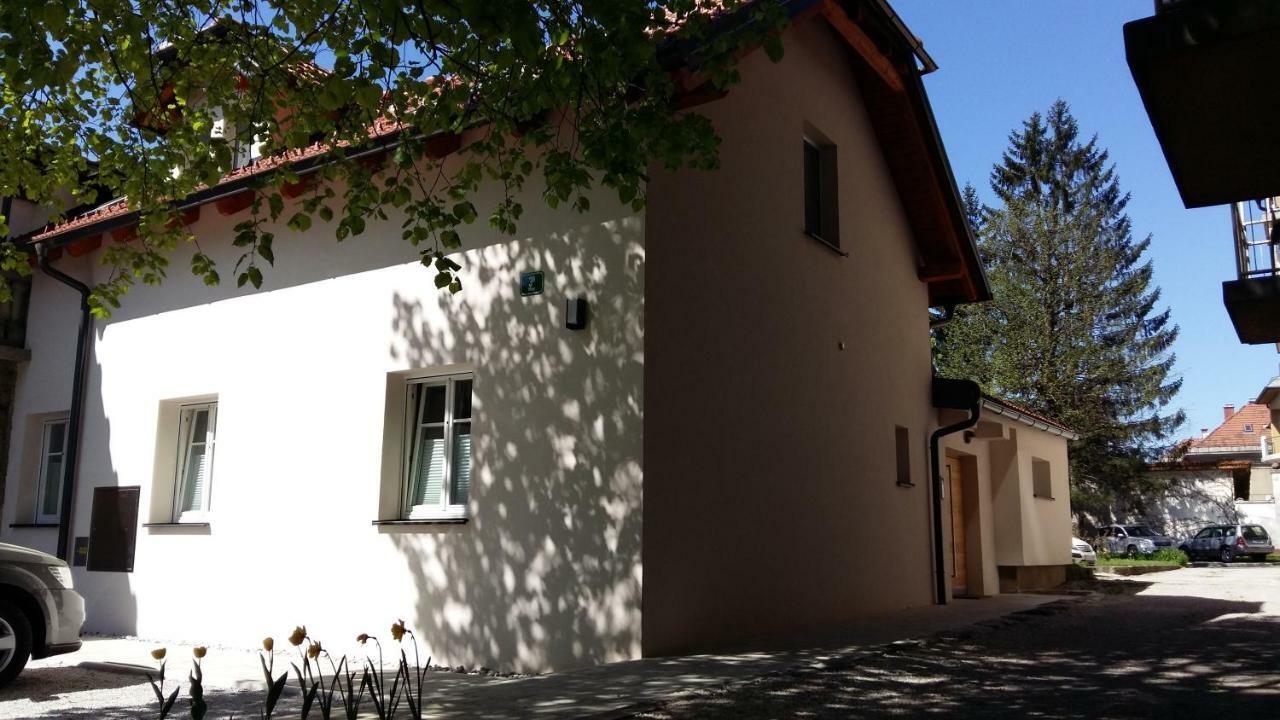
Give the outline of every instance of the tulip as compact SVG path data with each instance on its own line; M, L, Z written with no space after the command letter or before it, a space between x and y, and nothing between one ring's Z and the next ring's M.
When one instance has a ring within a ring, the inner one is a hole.
M399 620L391 626L391 634L394 640L400 641L405 633L406 629L403 620Z
M272 652L274 647L274 641L272 637L267 637L262 640L262 645L265 651Z
M316 659L322 651L322 647L319 641L311 643L307 650L308 657L312 659Z
M193 649L193 654L195 658L200 659L204 658L207 652L207 648L204 646L198 646Z
M157 648L151 651L151 656L156 660L164 660L166 653L166 648Z
M302 644L307 634L305 626L297 626L288 639L291 645L298 646Z
M356 639L363 646L371 637L367 634L363 633L358 635Z

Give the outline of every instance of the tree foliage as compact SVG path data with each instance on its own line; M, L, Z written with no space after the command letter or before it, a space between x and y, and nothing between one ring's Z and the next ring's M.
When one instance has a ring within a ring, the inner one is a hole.
M965 188L965 200L996 298L992 303L962 308L953 322L941 328L936 339L938 369L943 375L974 378L987 390L1064 421L1083 435L1071 448L1073 503L1077 511L1140 510L1145 490L1144 465L1165 449L1169 436L1184 422L1184 413L1169 407L1182 382L1172 374L1177 326L1171 323L1168 309L1159 309L1160 290L1152 285L1152 266L1144 257L1151 237L1135 241L1125 208L1129 200L1096 137L1084 141L1066 103L1060 100L1043 116L1036 112L1009 136L1009 147L991 173L991 187L999 203L994 207L983 207L972 187Z
M235 144L210 142L210 128L220 115L243 138L258 138L267 157L324 147L327 162L301 202L287 202L279 190L300 179L288 164L260 180L251 218L236 226L235 244L244 251L234 270L237 283L259 285L274 257L266 221L283 220L293 231L309 228L315 219L332 223L337 240L362 234L371 219L401 219L403 239L418 247L424 263L435 265L437 287L459 291L458 264L447 256L461 247L458 227L483 218L496 232L515 233L523 208L518 197L532 179L546 204L588 210L588 189L603 185L639 209L649 166L713 168L718 143L706 118L676 109L678 94L701 82L721 90L736 81L735 60L743 47L761 45L776 58L784 13L779 3L736 0L414 0L390 3L343 0L37 0L0 4L0 196L18 195L62 212L107 197L122 197L141 216L138 241L109 247L103 258L113 271L91 296L96 313L107 314L135 282L160 283L178 242L198 242L176 222L178 201L215 184L234 168ZM382 147L388 139L370 131L392 125L395 147L381 167L358 161L362 152ZM429 142L452 133L467 141L449 160L432 159ZM198 246L190 270L211 284L221 281L218 265ZM0 249L4 270L24 270L27 251L6 242ZM483 205L476 192L486 180L503 190Z

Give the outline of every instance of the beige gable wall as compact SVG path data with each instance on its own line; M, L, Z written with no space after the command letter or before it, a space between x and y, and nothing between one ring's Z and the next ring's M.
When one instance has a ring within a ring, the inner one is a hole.
M760 51L748 56L741 67L744 81L723 100L697 109L712 118L723 140L720 172L654 172L646 221L645 500L643 634L646 655L718 647L811 629L830 628L867 613L931 602L931 575L927 461L930 374L926 289L916 278L914 253L901 207L852 76L847 51L821 20L802 21L784 35L785 58L775 66ZM808 123L838 146L841 242L847 258L803 234L802 143ZM895 485L894 428L909 428L913 489Z

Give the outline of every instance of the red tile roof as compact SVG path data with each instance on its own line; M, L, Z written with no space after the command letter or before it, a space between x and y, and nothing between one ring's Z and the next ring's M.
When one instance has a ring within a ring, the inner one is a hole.
M1258 451L1261 436L1270 423L1270 409L1265 405L1257 403L1249 403L1241 408L1205 437L1191 440L1188 449L1188 453L1221 451L1228 448L1249 447ZM1250 426L1252 431L1246 433L1245 426Z
M1034 419L1072 435L1079 435L1076 431L1061 422L1016 403L983 393L983 399Z

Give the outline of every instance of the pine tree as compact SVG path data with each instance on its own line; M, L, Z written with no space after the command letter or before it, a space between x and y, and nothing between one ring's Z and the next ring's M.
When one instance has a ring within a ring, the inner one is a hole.
M1036 112L1009 136L1009 146L989 179L999 203L985 208L971 186L964 197L996 298L987 305L963 307L952 322L937 331L935 361L941 376L974 378L986 390L1055 417L1078 430L1082 437L1071 446L1073 508L1088 515L1143 510L1145 496L1154 489L1144 481L1143 466L1164 450L1172 433L1185 421L1183 412L1169 407L1182 382L1171 374L1175 357L1170 349L1179 332L1167 309L1157 309L1161 291L1152 285L1152 264L1143 257L1152 239L1135 240L1125 210L1130 196L1122 191L1106 150L1099 147L1096 136L1084 142L1067 104L1059 99L1043 117Z

